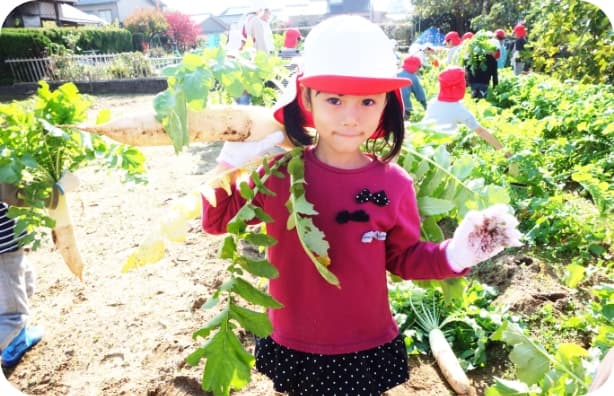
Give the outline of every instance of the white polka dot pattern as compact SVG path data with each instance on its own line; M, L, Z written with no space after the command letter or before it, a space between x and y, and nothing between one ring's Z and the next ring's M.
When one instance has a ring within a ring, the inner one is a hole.
M269 337L256 340L256 369L272 379L276 391L285 392L293 396L346 396L366 396L379 395L383 392L408 380L409 376L408 371L406 349L401 335L391 342L369 350L339 355L328 355L307 353L290 349L278 344Z

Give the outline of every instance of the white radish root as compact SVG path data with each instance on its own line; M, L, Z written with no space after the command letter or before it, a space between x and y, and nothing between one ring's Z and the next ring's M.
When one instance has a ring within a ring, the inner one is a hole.
M205 108L199 111L188 110L188 125L190 142L239 141L252 141L259 140L276 131L284 131L284 127L274 119L271 109L261 106L218 105ZM155 111L152 109L146 112L124 116L99 125L80 125L75 127L81 130L106 136L118 142L135 146L148 146L171 145L172 142L161 125L155 118ZM289 145L289 140L285 143Z
M52 231L52 239L57 250L63 258L72 273L83 281L82 275L84 266L83 260L79 251L69 211L67 199L65 194L58 194L58 201L56 209L48 209L49 217L55 220L56 224Z
M452 388L460 395L476 395L476 391L471 385L469 380L445 337L443 333L438 327L429 331L429 344L432 352L443 375Z

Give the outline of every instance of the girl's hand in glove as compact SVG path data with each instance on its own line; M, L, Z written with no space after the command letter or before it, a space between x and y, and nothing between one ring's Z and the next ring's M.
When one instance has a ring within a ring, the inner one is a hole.
M261 157L265 153L284 140L284 133L280 131L277 131L258 141L234 142L225 142L219 155L217 158L217 162L231 168L236 168L246 164L257 158Z
M481 211L469 211L456 230L452 239L446 248L446 254L449 264L456 272L460 272L496 255L508 246L521 246L520 238L522 234L516 228L519 223L513 215L509 213L508 207L503 204L498 204Z

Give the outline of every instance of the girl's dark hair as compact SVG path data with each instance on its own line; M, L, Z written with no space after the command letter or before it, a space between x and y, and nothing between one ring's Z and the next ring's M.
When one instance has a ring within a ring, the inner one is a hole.
M389 162L401 151L405 136L404 115L403 107L402 103L393 90L387 93L387 103L384 109L378 129L384 131L383 137L379 139L369 139L366 143L366 150L373 153L377 152L384 152L380 158L383 162ZM384 141L385 148L382 151L380 142Z
M283 116L285 129L288 137L295 146L302 146L314 144L314 137L310 134L308 132L304 126L305 122L305 117L299 105L299 100L298 98L299 92L293 101L283 108Z
M380 151L381 144L379 143L383 140L385 148L384 153L380 159L385 162L392 160L401 150L405 133L403 107L397 96L393 91L387 94L387 103L383 112L380 127L384 132L383 139L370 139L366 142L366 148L370 152ZM283 108L284 123L287 135L294 145L299 146L310 145L314 143L314 136L308 132L304 126L305 118L299 105L298 96L295 99Z

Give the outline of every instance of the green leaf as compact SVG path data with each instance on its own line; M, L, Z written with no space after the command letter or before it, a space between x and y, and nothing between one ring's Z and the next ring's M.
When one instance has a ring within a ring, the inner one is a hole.
M226 308L223 310L212 319L204 326L200 329L193 333L192 338L195 339L198 337L207 338L212 331L220 326L224 321L228 320L228 308Z
M259 260L251 259L246 257L242 257L236 262L244 269L250 273L256 276L264 277L268 279L273 279L278 277L279 273L276 267L271 264L268 260Z
M530 385L538 383L541 378L545 375L549 368L549 360L547 352L537 346L525 335L517 324L507 321L490 337L494 340L502 341L513 346L512 350L509 356L511 361L515 364L517 377L522 381Z
M251 370L255 361L254 357L245 351L240 341L233 332L226 328L222 328L206 345L202 347L202 354L207 360L204 370L202 387L213 392L217 396L228 396L232 389L240 389L244 387L249 383L251 376Z
M281 308L284 306L276 300L267 293L261 291L253 286L248 282L241 278L237 278L233 288L233 292L234 291L246 300L246 301L256 305L262 306L266 308Z
M268 235L260 233L247 233L244 238L247 242L257 246L261 246L266 247L275 245L277 243L276 239Z
M455 206L453 202L449 200L446 200L433 197L419 197L417 201L418 201L418 206L421 214L425 216L431 216L440 214L444 214L450 212Z
M437 242L442 242L445 238L443 232L437 223L436 218L430 216L423 219L421 226L423 236L424 234L424 239L428 241Z
M111 111L108 109L101 109L98 113L95 123L98 125L105 123L111 120Z
M272 330L272 325L266 313L257 312L244 308L230 302L229 309L229 316L233 319L238 321L244 329L248 330L259 337L265 337L271 334Z
M239 184L239 190L240 194L244 199L249 200L253 199L254 197L254 193L247 182L243 181Z
M223 243L220 249L220 253L219 257L223 259L233 259L237 250L237 246L234 239L232 235L227 235L224 239Z
M313 222L311 218L305 218L299 217L298 223L301 230L303 230L303 234L304 242L311 251L315 253L319 256L328 256L329 243L325 240L325 236L323 232L314 226Z
M564 281L566 286L571 288L575 288L584 278L585 273L586 269L585 267L577 264L570 264L565 267L565 272Z
M486 389L484 396L530 396L530 390L528 385L520 381L514 380L507 380L499 377L495 377L495 384Z
M294 200L294 204L293 207L295 212L298 213L308 216L311 216L319 214L318 213L314 208L313 204L307 201L305 197L301 196Z

